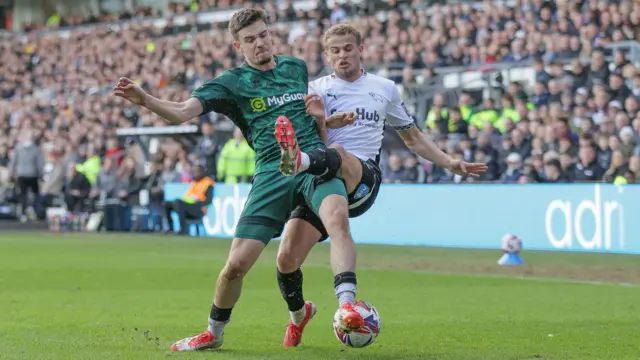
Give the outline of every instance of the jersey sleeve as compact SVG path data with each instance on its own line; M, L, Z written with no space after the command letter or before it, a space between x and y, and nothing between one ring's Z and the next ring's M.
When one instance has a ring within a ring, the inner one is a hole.
M411 115L410 116L405 106L401 96L398 90L395 85L391 85L391 94L389 102L387 106L387 121L392 127L398 131L405 131L411 128L415 127L415 122Z
M190 97L198 99L201 102L203 109L202 115L212 112L223 114L229 117L235 111L239 108L236 101L236 97L222 82L219 77L207 82L193 91Z

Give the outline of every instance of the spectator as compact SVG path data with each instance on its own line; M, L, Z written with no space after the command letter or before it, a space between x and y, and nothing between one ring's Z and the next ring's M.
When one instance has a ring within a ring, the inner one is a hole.
M141 180L135 176L135 169L136 165L134 160L129 157L125 157L117 171L116 178L116 183L114 189L115 196L123 203L131 205L137 201L137 194L142 185Z
M620 150L626 157L630 157L633 153L636 146L636 135L633 130L630 126L624 126L620 131Z
M112 137L107 140L106 145L105 158L109 158L116 162L116 166L120 166L124 156L124 152L119 146L117 137Z
M9 182L10 176L11 178L9 168L10 162L7 145L0 145L0 191L7 187Z
M410 153L404 160L404 169L405 173L403 177L403 182L412 183L424 183L426 177L424 168L418 163L418 159L416 155Z
M518 129L514 129L511 133L512 146L510 150L519 154L523 159L529 157L531 152L531 144L529 140L525 138L522 132Z
M220 153L217 172L219 180L229 184L251 182L255 173L255 152L248 144L239 128L235 128L233 135L234 137L226 142Z
M331 25L334 25L339 23L348 16L346 12L338 2L336 2L335 1L333 10L331 13L330 17Z
M635 173L629 170L626 170L622 176L617 176L614 180L613 184L619 185L630 184L636 184L637 182L637 178Z
M460 108L454 107L449 110L448 115L448 122L447 127L448 125L447 133L458 134L464 134L464 135L468 134L468 123L462 120L462 115L461 117Z
M65 181L66 170L59 150L54 148L49 151L49 160L51 165L51 169L49 173L46 177L46 179L41 190L42 194L42 204L44 208L56 206L56 200L58 199L62 200Z
M0 145L0 168L2 168L8 171L8 167L10 163L9 152L7 145L1 144Z
M522 168L523 166L522 162L522 158L517 152L512 152L507 156L505 160L507 165L506 169L501 178L501 183L510 183L517 182L523 174Z
M388 169L385 173L383 179L383 183L402 183L404 180L406 175L402 159L398 154L390 154L388 162Z
M609 168L605 173L602 180L608 183L613 183L616 177L620 176L624 176L624 174L628 169L626 158L622 152L618 150L615 150L612 155L611 164Z
M474 149L472 140L466 134L461 137L459 144L459 149L463 156L463 160L466 162L473 162L474 153Z
M29 201L29 192L31 192L34 200L40 196L39 185L39 180L43 175L44 161L42 153L39 147L34 143L32 135L29 131L23 134L23 139L14 152L14 156L11 167L11 174L13 178L17 180L18 187L20 192L20 201L22 212L20 218L23 222L27 220L27 213L31 210L31 214L35 214L34 207L34 203Z
M571 153L567 152L563 152L560 156L561 171L564 178L569 182L575 181L574 175L576 171L575 172L576 163L574 157Z
M546 183L554 183L569 182L562 170L562 167L560 161L556 159L552 159L544 163L544 171L545 177L540 181Z
M160 161L153 162L149 177L147 179L142 189L146 190L149 196L149 201L152 206L156 207L164 201L164 183L162 175L163 173L163 163Z
M116 174L116 181L113 191L114 197L107 200L105 207L105 226L108 231L128 231L131 227L131 206L137 201L136 197L142 185L140 179L135 177L135 163L133 159L129 157L124 157L121 164L118 168Z
M629 164L629 169L637 175L640 174L640 155L635 155L630 159Z
M106 157L102 167L97 176L96 181L93 185L90 197L95 200L99 199L101 203L108 199L116 198L115 190L117 181L116 176L116 166L117 158L110 157Z
M217 162L218 152L220 147L218 143L213 125L209 122L204 122L201 127L202 135L198 142L196 149L196 154L200 157L204 159L204 165L207 170L207 176L217 179Z
M181 234L188 235L187 219L198 219L203 217L207 212L207 208L212 202L215 182L210 178L206 176L205 169L201 166L194 166L193 181L190 187L182 198L165 204L165 214L168 225L167 232L175 232L174 224L171 214L173 210L178 216L180 228L179 233Z
M184 183L188 183L192 181L192 166L188 158L187 150L183 149L178 153L178 161L175 168L178 173L179 173L180 177L180 181Z
M600 181L604 175L604 170L598 163L596 155L596 149L591 145L580 146L579 155L579 160L575 167L574 179L579 182L592 181Z
M163 167L161 176L161 180L163 184L174 182L181 182L181 175L175 168L175 163L173 159L169 157L165 157L163 164Z
M91 189L91 185L84 174L83 174L77 170L77 164L73 163L69 163L67 166L65 193L65 203L68 211L72 213L77 213L85 211L84 202L87 199Z

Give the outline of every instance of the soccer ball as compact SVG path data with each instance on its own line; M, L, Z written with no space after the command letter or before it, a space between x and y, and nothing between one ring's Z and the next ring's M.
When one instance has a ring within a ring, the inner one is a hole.
M520 252L522 248L522 240L515 235L507 234L502 237L501 242L502 242L501 249L504 253L511 253L511 254Z
M354 309L360 313L365 321L363 327L357 330L346 332L342 324L341 307L337 310L334 316L333 329L335 334L339 341L348 346L356 348L360 348L365 347L373 343L380 331L381 323L380 317L374 306L368 303L361 301L357 301L354 305Z

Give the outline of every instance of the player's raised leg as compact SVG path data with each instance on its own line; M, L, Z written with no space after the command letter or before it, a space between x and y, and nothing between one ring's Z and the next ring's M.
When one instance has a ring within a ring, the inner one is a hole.
M322 178L327 179L334 178L339 171L342 161L341 157L337 150L333 148L317 148L306 153L300 151L293 127L288 118L284 116L280 116L276 121L275 130L275 136L280 145L281 151L281 156L280 171L286 176L293 176L304 171Z
M300 344L305 327L316 313L315 305L310 302L305 302L303 294L303 274L300 267L313 247L321 237L320 232L308 222L295 217L288 222L278 249L277 262L277 278L282 297L287 304L290 315L290 319L283 342L284 346L292 347ZM300 207L293 212L299 211Z
M240 296L244 277L261 254L265 246L264 242L251 239L237 238L233 240L230 252L226 263L218 277L212 306L209 317L207 330L203 333L180 340L172 345L172 351L194 351L220 347L223 343L223 335L225 326L229 323L232 310Z
M281 147L281 161L280 168L282 173L287 176L292 176L301 172L306 172L318 176L323 179L329 179L337 175L344 178L348 193L352 193L360 182L362 174L362 163L357 157L345 151L341 145L337 144L333 144L327 148L320 148L307 152L307 153L300 151L293 128L286 117L282 116L276 120L276 130L275 135Z

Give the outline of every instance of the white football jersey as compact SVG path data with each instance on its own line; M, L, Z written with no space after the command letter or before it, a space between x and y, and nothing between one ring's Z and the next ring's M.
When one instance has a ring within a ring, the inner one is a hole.
M309 84L309 93L314 93L320 95L324 101L327 117L337 112L356 111L357 119L354 124L338 129L328 129L328 145L339 144L348 152L363 160L377 160L381 148L385 125L388 124L401 132L415 126L413 118L409 115L405 107L401 96L394 82L382 77L367 73L363 71L363 75L353 83L342 80L333 74L317 79Z

